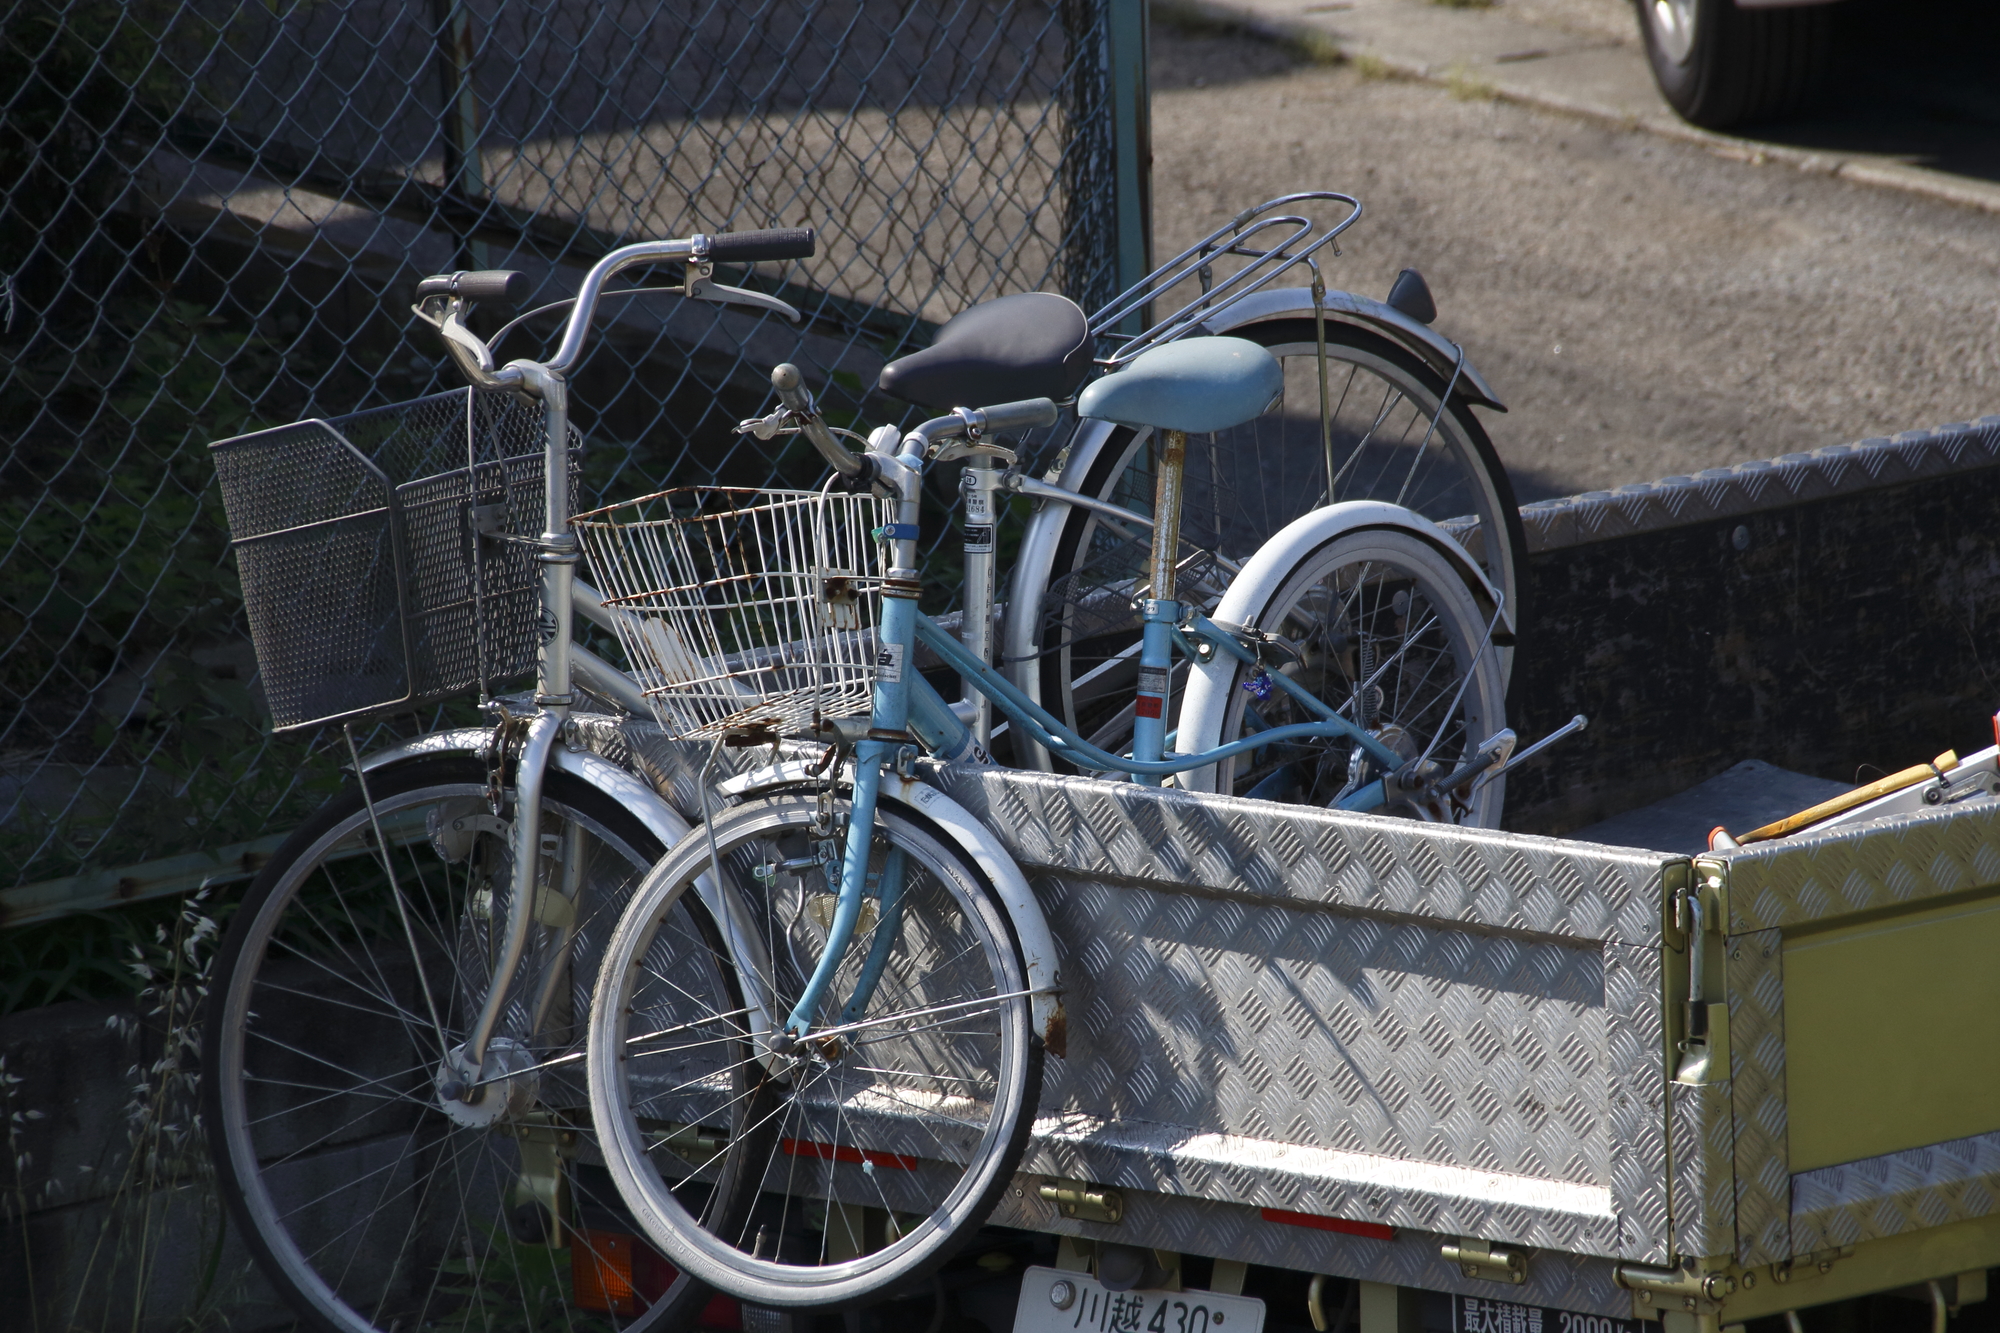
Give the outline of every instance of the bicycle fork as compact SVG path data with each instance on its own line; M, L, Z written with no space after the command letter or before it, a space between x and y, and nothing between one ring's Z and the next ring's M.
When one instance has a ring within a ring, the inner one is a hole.
M838 892L824 950L785 1025L786 1032L806 1036L857 933L871 859L875 819L884 767L907 742L919 585L915 566L921 455L900 458L898 521L877 535L891 544L890 566L883 580L870 734L856 745L854 784ZM892 849L876 886L881 899L874 939L853 992L842 1009L842 1022L850 1022L864 1010L894 945L901 914L906 858Z

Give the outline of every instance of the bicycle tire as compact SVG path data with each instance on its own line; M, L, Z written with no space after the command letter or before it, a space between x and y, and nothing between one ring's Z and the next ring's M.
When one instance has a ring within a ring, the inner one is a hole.
M1513 624L1520 625L1527 544L1511 480L1466 398L1453 394L1432 443L1411 455L1410 442L1421 441L1446 387L1445 378L1390 338L1330 319L1325 326L1338 471L1347 471L1332 500L1386 498L1445 525L1459 537L1506 599ZM1328 500L1320 436L1314 320L1287 315L1229 330L1272 351L1286 368L1286 407L1207 440L1191 439L1183 531L1193 546L1210 548L1240 564L1287 523ZM1138 627L1125 594L1144 575L1145 542L1119 540L1092 511L1071 508L1063 521L1045 584L1021 599L1035 607L1040 700L1062 720L1106 749L1121 750L1128 735ZM1150 513L1153 497L1148 432L1120 427L1108 438L1078 489L1089 495ZM1212 609L1226 576L1183 589L1183 598ZM1355 433L1356 404L1382 417L1372 433ZM1232 504L1218 476L1243 497ZM1397 483L1397 471L1416 479L1407 486ZM1177 670L1173 687L1177 696L1185 675Z
M877 897L813 1029L802 1042L773 1037L817 961L837 879L823 869L845 840L827 835L815 797L793 794L754 800L714 819L715 858L701 839L688 839L646 877L606 951L594 1003L588 1060L591 1095L609 1170L646 1234L674 1263L728 1294L763 1306L800 1307L860 1300L934 1272L990 1214L1024 1151L1039 1094L1043 1048L1033 1032L1019 941L988 880L946 835L911 812L879 806L873 860L879 876L893 850L903 854L908 876L900 910ZM707 998L678 961L695 946L674 938L670 911L714 865L745 915L744 938L761 941L731 963L749 975L734 993ZM766 1141L732 1138L702 1164L649 1143L642 1121L703 1124L723 1077L743 1082L755 1074L774 1098ZM761 1175L754 1212L731 1232L704 1225L674 1193L688 1177L741 1156ZM886 921L882 982L857 1017L833 1022ZM759 1020L736 1002L738 993L777 1019ZM831 828L844 828L845 799L835 799Z
M1409 760L1427 756L1448 774L1504 726L1504 687L1480 608L1453 560L1422 537L1397 528L1363 528L1340 533L1302 555L1278 578L1265 580L1261 589L1236 589L1226 604L1230 620L1277 634L1298 648L1299 660L1280 669ZM1384 772L1350 741L1310 741L1258 750L1217 762L1211 791L1326 807ZM1212 683L1226 679L1226 701L1218 711L1191 697L1184 723L1189 750L1209 748L1268 727L1312 719L1282 691L1256 680L1259 668L1210 666ZM1377 812L1474 827L1498 827L1504 799L1504 777L1456 795L1395 803Z
M506 1312L512 1320L544 1313L565 1327L663 1331L687 1326L713 1293L682 1273L642 1311L640 1295L605 1299L634 1308L594 1313L578 1305L573 1275L599 1258L614 1275L625 1262L584 1233L607 1218L626 1231L616 1193L575 1161L593 1137L580 1077L544 1070L533 1098L509 1097L495 1120L483 1127L453 1123L435 1089L441 1049L462 1038L483 994L478 936L495 934L508 896L511 825L490 815L484 763L466 754L405 760L368 775L376 813L395 852L400 915L373 848L370 817L353 783L290 836L251 885L220 946L205 1017L203 1108L222 1197L262 1272L308 1325L332 1333L370 1333ZM637 818L576 776L551 771L545 781L541 830L577 867L576 932L567 951L573 975L550 985L548 1005L515 1002L500 1034L520 1042L528 1007L556 1016L589 1001L589 963L628 892L665 848ZM532 949L522 980L538 1000L553 957ZM544 1194L521 1198L528 1153L543 1164ZM438 835L433 817L473 829ZM566 1216L559 1222L536 1197L555 1202ZM572 1253L547 1246L551 1227Z

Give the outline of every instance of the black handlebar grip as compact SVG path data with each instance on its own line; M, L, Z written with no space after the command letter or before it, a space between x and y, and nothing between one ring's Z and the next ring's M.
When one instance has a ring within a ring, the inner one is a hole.
M983 408L981 412L985 419L985 428L990 431L1012 431L1053 425L1058 418L1058 411L1053 401L1047 398L1038 398L1007 403Z
M814 229L807 227L720 234L709 238L709 260L717 262L749 262L806 258L816 253Z
M418 282L417 293L419 299L435 296L454 296L473 301L495 302L511 305L517 304L527 297L530 287L528 275L520 271L490 270L486 271L464 271L428 277Z

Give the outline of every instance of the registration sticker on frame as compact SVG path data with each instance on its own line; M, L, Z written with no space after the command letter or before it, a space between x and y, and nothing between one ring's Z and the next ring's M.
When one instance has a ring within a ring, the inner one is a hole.
M1261 1299L1197 1290L1174 1292L1158 1290L1109 1291L1086 1273L1031 1267L1024 1271L1012 1333L1262 1333L1266 1305Z

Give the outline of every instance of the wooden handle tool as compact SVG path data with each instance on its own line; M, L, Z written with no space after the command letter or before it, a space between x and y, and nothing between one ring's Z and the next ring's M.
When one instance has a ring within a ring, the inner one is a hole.
M1738 837L1738 844L1747 844L1781 837L1888 794L1925 781L1956 768L1961 761L1955 752L1948 750L1928 764L1917 765L1890 775Z

